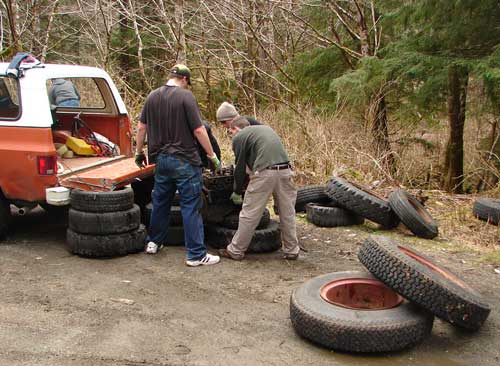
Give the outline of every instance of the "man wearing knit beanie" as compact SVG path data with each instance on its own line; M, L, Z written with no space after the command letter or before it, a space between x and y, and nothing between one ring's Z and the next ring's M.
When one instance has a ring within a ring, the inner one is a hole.
M216 115L217 121L222 123L227 129L231 129L231 124L233 120L240 116L234 105L227 102L223 102L217 110ZM243 116L252 126L257 125L261 125L261 123L254 118L249 116Z

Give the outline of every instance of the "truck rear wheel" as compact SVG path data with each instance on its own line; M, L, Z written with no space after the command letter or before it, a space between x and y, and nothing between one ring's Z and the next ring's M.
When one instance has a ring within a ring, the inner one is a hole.
M11 215L10 212L10 205L6 199L1 196L1 193L0 195L0 239L2 239L6 236L8 229L9 224Z

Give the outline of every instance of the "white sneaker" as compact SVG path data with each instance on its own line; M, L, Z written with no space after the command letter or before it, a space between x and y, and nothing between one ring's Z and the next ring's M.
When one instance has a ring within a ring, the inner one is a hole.
M213 265L219 263L220 259L220 257L215 255L212 255L207 253L202 259L193 261L189 260L186 261L186 264L191 267L193 267L203 265Z
M149 242L148 242L145 248L145 253L150 254L156 254L162 247L163 246L159 246L155 243L151 241Z

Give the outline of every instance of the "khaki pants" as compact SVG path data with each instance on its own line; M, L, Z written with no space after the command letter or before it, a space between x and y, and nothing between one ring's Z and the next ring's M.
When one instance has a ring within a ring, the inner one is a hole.
M251 175L249 184L245 194L243 206L239 216L239 222L238 229L227 249L232 256L238 259L243 258L248 247L268 201L271 195L275 196L279 210L281 235L283 250L286 254L298 254L300 249L298 243L296 232L295 211L295 204L297 192L292 180L293 173L291 169L275 170L266 169Z

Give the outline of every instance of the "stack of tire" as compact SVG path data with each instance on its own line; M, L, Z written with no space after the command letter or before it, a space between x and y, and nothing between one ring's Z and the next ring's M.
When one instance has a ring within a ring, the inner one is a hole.
M125 255L138 252L143 250L146 236L146 229L141 223L141 214L139 206L134 204L134 192L129 186L118 190L106 192L93 192L74 189L71 193L71 207L68 214L67 246L70 252L85 257L112 257Z
M170 213L169 222L168 236L166 246L183 246L185 242L184 237L184 231L183 222L179 199L179 195L176 193L173 200ZM149 226L150 220L153 207L152 201L145 205L144 216L143 221L148 228Z
M397 189L390 194L388 200L379 196L374 192L363 186L339 177L332 177L325 186L309 186L298 190L296 209L297 213L306 209L308 220L318 226L329 227L355 225L362 224L365 219L378 223L384 228L389 229L396 227L400 221L411 231L416 235L423 238L432 239L438 235L438 225L422 204L413 196L401 189Z
M356 271L332 273L316 277L306 282L292 293L290 301L290 318L295 331L304 338L324 347L338 351L357 352L377 352L396 351L416 345L431 334L434 315L457 327L470 331L478 330L490 314L490 308L480 295L455 275L445 268L439 266L430 259L400 242L381 236L370 236L363 243L358 254L359 261L371 272Z
M224 249L230 244L232 239L238 228L239 220L239 214L242 208L229 203L227 206L227 211L220 215L211 215L212 210L209 205L205 229L205 242L214 249ZM281 241L279 224L276 220L271 220L269 210L266 208L263 213L262 216L253 236L248 249L248 253L266 253L278 250L281 246ZM220 220L214 220L215 216L220 216Z

